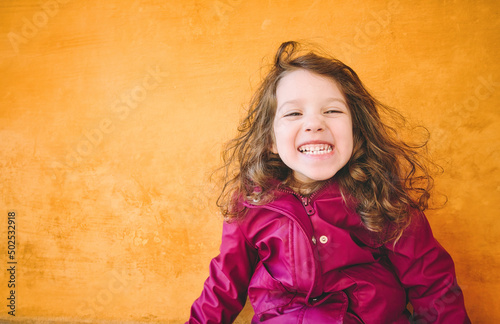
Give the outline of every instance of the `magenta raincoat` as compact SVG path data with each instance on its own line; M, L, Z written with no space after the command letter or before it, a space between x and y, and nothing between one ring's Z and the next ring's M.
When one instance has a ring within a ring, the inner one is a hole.
M411 224L394 247L392 242L382 245L377 243L373 236L362 224L359 215L347 209L336 184L332 182L308 198L300 196L287 189L277 190L275 201L263 206L244 203L249 211L241 222L224 223L220 254L210 262L210 276L205 282L202 294L192 305L189 323L232 323L243 307L248 296L255 312L252 323L309 323L313 324L354 323L410 323L410 317L413 323L470 323L464 305L462 292L457 283L453 262L450 256L434 238L425 216L419 211L414 211ZM413 306L414 312L412 318L407 308L408 301Z

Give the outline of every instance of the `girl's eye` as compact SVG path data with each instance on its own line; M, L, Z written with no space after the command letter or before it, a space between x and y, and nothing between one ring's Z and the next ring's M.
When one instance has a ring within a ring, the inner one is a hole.
M291 112L286 114L285 113L284 117L290 117L299 116L302 114L298 112Z
M342 111L340 110L334 109L330 109L328 110L324 113L329 114L333 114L342 113Z

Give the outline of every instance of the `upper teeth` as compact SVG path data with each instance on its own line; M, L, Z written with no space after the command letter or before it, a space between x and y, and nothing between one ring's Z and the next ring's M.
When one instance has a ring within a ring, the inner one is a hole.
M331 145L327 144L307 144L299 147L299 151L306 154L325 154L331 152L333 149Z

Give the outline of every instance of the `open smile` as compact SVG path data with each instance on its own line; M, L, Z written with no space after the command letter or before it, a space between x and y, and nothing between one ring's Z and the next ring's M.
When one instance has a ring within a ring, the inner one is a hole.
M304 144L306 145L301 145L298 149L298 151L304 154L309 155L319 155L331 153L333 150L333 146L329 144Z

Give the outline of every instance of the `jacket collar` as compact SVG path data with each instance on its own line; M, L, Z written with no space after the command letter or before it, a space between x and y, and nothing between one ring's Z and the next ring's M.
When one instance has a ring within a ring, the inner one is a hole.
M298 221L301 226L309 233L313 232L312 224L306 212L303 204L306 202L310 204L317 200L335 198L341 197L340 190L337 182L331 179L330 179L319 189L310 195L308 196L303 196L297 193L277 180L274 181L275 188L273 192L274 199L270 202L264 205L259 205L246 201L243 203L247 208L254 209L259 209L261 208L277 212L287 216L293 220Z

